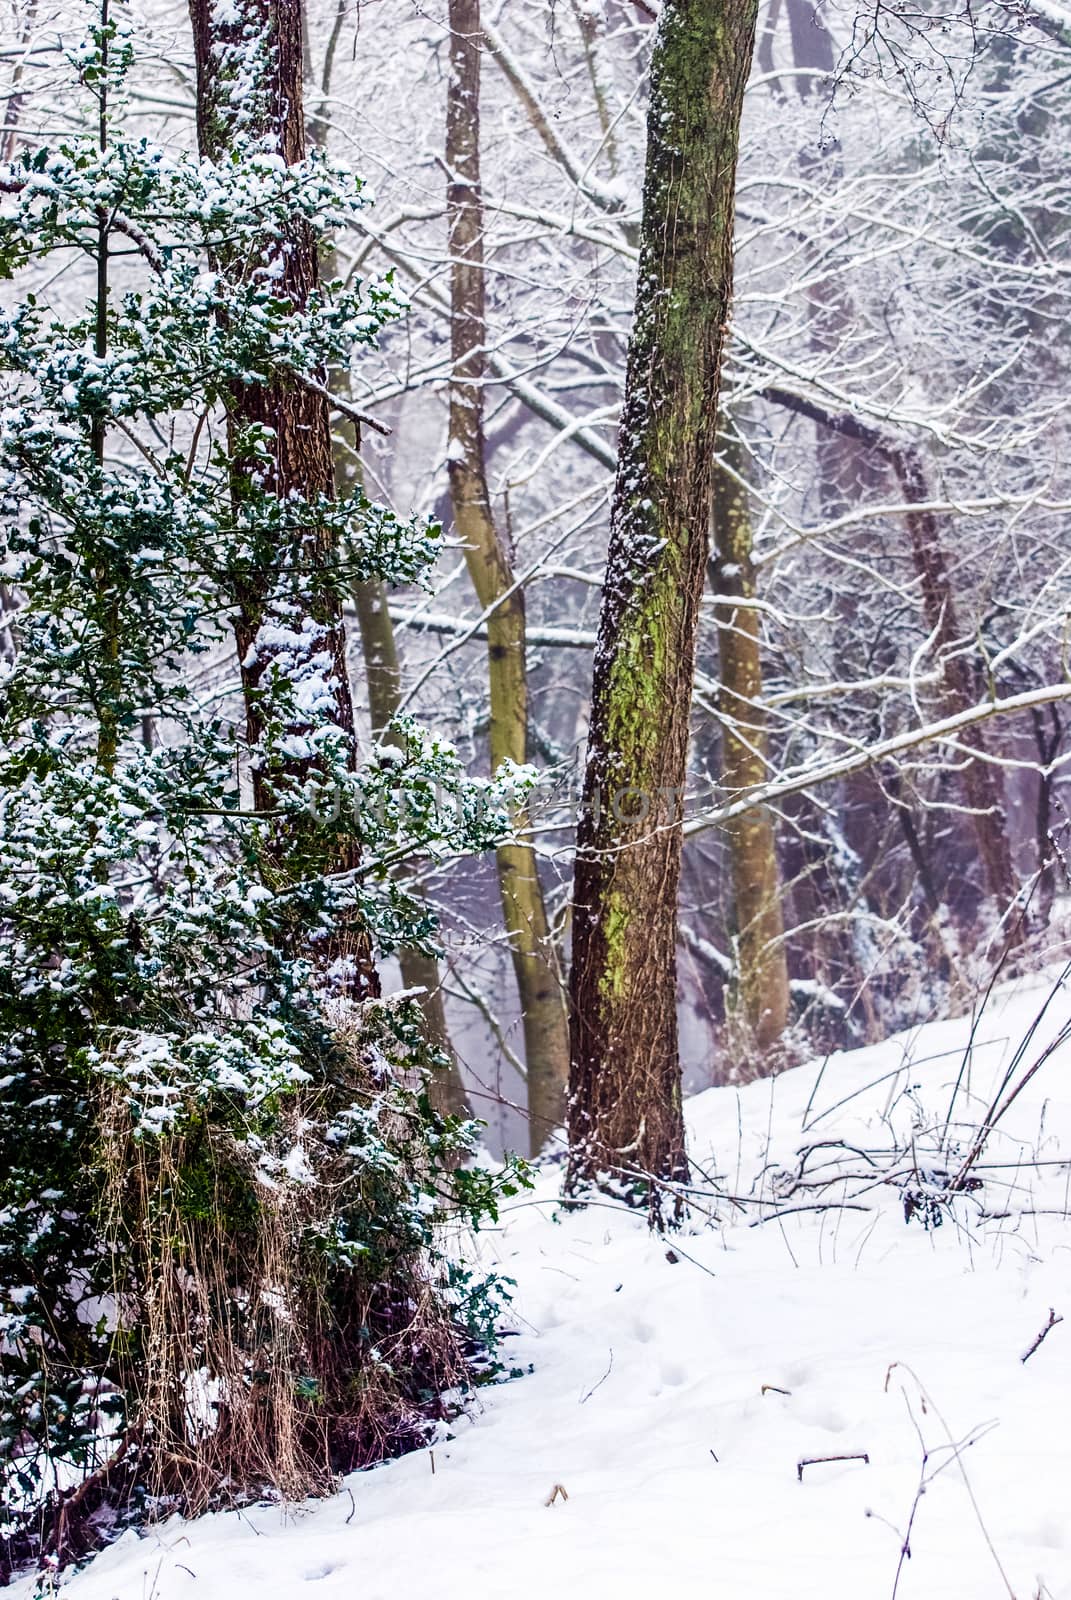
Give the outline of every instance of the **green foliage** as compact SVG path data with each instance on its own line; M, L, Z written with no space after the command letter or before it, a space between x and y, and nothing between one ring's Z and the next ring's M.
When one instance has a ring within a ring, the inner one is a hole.
M379 951L433 940L433 922L389 872L401 858L485 848L508 831L508 807L530 781L521 769L471 783L451 748L407 723L362 761L332 710L327 623L355 576L412 581L435 555L437 528L402 522L363 496L279 495L271 484L272 428L237 424L233 394L317 383L327 363L346 364L400 308L391 283L326 284L296 305L279 292L270 264L299 226L317 238L352 223L362 203L359 183L318 156L288 167L263 141L239 139L223 161L196 160L127 136L113 117L106 142L74 136L25 153L1 173L0 271L26 292L0 319L0 556L16 609L0 679L0 1177L0 1466L12 1508L0 1542L54 1522L66 1486L123 1451L130 1482L189 1506L272 1482L297 1492L415 1437L439 1390L463 1374L462 1351L492 1341L497 1291L448 1262L438 1241L444 1219L477 1225L524 1176L466 1170L475 1128L437 1117L422 1086L430 1069L416 1005L351 1001L354 931ZM269 564L274 581L260 634L254 746L198 663L237 675L228 622L237 588ZM89 94L118 103L133 59L116 23L103 24L71 63ZM57 252L85 268L86 303L74 310L32 288ZM220 1385L197 1422L182 1394L198 1370ZM249 815L251 772L270 775L271 815ZM95 300L103 221L111 282L103 308ZM222 257L266 261L266 270L220 272ZM305 558L311 536L326 554L313 572Z

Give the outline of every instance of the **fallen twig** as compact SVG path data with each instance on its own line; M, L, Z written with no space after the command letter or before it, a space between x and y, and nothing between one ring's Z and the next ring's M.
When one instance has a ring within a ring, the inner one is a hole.
M606 1371L602 1376L580 1399L579 1404L584 1404L608 1378L612 1370L613 1362L613 1351L611 1346L609 1349L609 1362Z
M751 1221L747 1226L754 1228L765 1224L773 1220L778 1220L791 1215L804 1212L850 1211L861 1212L869 1212L873 1208L845 1201L816 1204L804 1204L774 1211Z
M545 1502L546 1507L551 1507L560 1496L563 1501L567 1503L569 1496L563 1484L555 1483L549 1496Z
M1048 1320L1024 1354L1020 1358L1024 1364L1036 1351L1044 1341L1053 1327L1064 1320L1062 1315L1057 1315L1052 1307L1050 1308Z
M841 1454L812 1458L802 1458L797 1464L798 1481L802 1482L804 1469L811 1465L845 1461L862 1461L869 1465L869 1455L865 1452Z

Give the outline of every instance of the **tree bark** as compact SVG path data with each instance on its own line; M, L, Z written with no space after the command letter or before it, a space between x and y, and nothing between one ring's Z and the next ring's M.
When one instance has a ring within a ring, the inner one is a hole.
M720 368L731 295L735 179L742 100L754 46L756 0L664 0L654 46L636 314L630 345L607 565L598 636L574 889L569 1189L609 1181L647 1203L654 1217L665 1212L657 1179L682 1179L687 1173L677 1032L675 946L681 846L679 799L685 783L697 620L708 553Z
M725 824L733 888L735 962L728 1009L743 1024L744 1044L764 1055L777 1043L788 1022L790 998L781 886L773 821L768 807L756 806ZM722 752L721 783L727 799L737 798L768 779L767 730L761 705L762 671L759 616L754 608L721 603L714 609L718 634ZM755 597L751 518L747 490L740 481L743 451L734 436L723 436L715 477L712 524L714 547L710 578L717 595L747 601Z
M240 0L220 14L209 0L189 0L195 51L198 144L202 155L221 160L239 136L269 139L287 165L302 161L304 154L302 0ZM278 589L284 558L296 556L304 574L302 593L285 596L281 621L292 628L295 605L316 625L306 636L308 655L329 662L323 678L330 702L329 719L349 737L350 759L356 765L355 725L340 604L332 586L321 580L335 561L334 540L327 532L313 530L302 539L300 551L283 552L261 536L230 579L234 629L242 678L255 810L271 813L274 800L273 780L300 784L316 767L315 756L271 764L256 759L264 732L261 681L270 670L272 651L257 638L279 604ZM274 451L268 474L270 489L282 499L294 494L302 499L331 494L334 486L330 421L327 396L300 385L234 383L226 406L231 439L253 425L270 430ZM315 240L307 225L296 221L284 239L267 234L257 253L214 262L216 270L245 277L254 267L272 268L277 293L300 308L319 282ZM324 955L337 968L338 958L345 955L353 975L346 989L355 996L380 992L367 933L357 922L339 932L338 944ZM351 834L329 867L348 871L360 863L359 840ZM278 871L284 875L290 841L280 835L270 848ZM254 79L231 98L236 63ZM239 459L231 468L237 496L247 468ZM297 721L290 731L300 740L311 730Z
M523 764L527 753L527 687L524 595L513 579L511 552L493 520L486 475L482 390L487 373L482 189L480 171L479 98L482 39L479 0L449 0L450 70L447 95L447 197L451 268L451 348L449 482L454 520L480 606L492 610L487 626L490 703L490 758L493 771L507 758ZM504 918L519 996L524 1036L531 1152L536 1155L564 1119L568 1063L568 1028L563 989L555 958L534 849L524 842L511 842L497 850L497 867ZM524 830L526 817L516 818L518 834Z

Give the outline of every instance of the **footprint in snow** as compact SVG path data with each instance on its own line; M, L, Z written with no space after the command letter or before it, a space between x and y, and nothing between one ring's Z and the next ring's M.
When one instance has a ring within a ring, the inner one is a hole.
M849 1420L833 1405L816 1404L796 1408L796 1414L799 1420L811 1426L833 1434L839 1434L849 1427Z

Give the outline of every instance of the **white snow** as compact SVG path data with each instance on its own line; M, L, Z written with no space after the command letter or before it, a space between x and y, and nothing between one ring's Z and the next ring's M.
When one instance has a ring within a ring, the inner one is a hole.
M347 1481L349 1494L297 1511L262 1508L129 1534L70 1582L70 1600L413 1600L634 1600L891 1600L1071 1600L1071 1416L1066 1381L1071 1350L1071 1044L1048 1058L987 1145L982 1190L960 1196L936 1231L904 1220L901 1183L910 1171L957 1164L936 1146L970 1036L969 1020L938 1024L744 1088L710 1090L689 1104L693 1156L743 1207L717 1202L717 1220L660 1240L612 1204L563 1215L556 1208L553 1170L479 1242L482 1255L516 1278L516 1336L505 1343L508 1363L535 1367L531 1375L483 1391L450 1440ZM1025 1039L1022 1073L1071 1020L1071 992L1058 990L1032 1037L1027 1033L1054 986L1051 975L994 995L976 1031L956 1109L959 1160L1002 1072ZM827 1188L792 1189L802 1146L842 1139L866 1154L830 1145L811 1151L804 1178L839 1180ZM1064 1317L1025 1364L1021 1359L1054 1307ZM797 1469L802 1458L865 1453L870 1460L833 1462ZM786 1210L826 1204L841 1193L863 1210ZM896 1573L912 1508L911 1556Z

